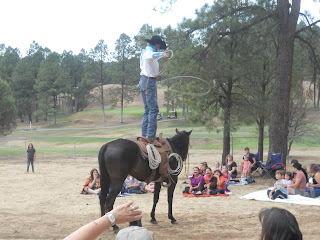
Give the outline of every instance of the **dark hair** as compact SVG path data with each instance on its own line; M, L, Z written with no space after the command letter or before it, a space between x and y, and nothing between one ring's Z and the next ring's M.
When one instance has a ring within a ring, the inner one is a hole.
M96 171L98 172L98 177L100 177L99 173L97 169L93 168L90 172L91 180L92 182L94 178L93 176L93 172Z
M32 143L29 143L28 145L28 149L30 144L32 145L32 150L34 147Z
M222 172L220 170L216 169L214 172L214 174L217 172L219 172L219 175L222 176Z
M262 226L261 233L261 240L302 240L303 238L301 231L300 231L298 223L294 215L288 211L284 209L274 207L269 209L262 209L259 214L259 219Z
M296 159L292 159L291 161L291 165L292 164L298 163L298 160Z
M316 164L311 164L310 167L310 171L315 172L316 172L320 171L320 166Z
M247 151L245 150L250 150L249 147L247 147L243 150Z
M209 182L210 182L210 189L216 189L217 185L217 178L214 176L212 176L212 177Z
M197 167L192 167L194 168L192 169L197 168L199 172L200 170L200 168L196 166Z
M283 176L285 175L285 171L283 170L278 170L277 169L276 174L279 174Z
M299 163L294 163L293 166L293 168L295 168L299 170L302 170L302 165Z
M292 178L292 176L291 172L285 172L285 175L288 175L291 181Z
M208 166L207 162L203 162L203 165L207 166L205 167L208 168Z

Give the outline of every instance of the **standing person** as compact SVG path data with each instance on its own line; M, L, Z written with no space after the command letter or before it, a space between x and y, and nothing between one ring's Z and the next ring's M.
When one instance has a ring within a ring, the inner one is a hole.
M160 49L166 50L166 42L162 41L161 37L156 35L149 39L144 40L150 44L146 48L141 54L140 59L141 79L140 77L139 87L141 92L144 105L144 110L142 125L142 136L148 138L153 144L157 146L161 146L161 144L155 139L156 135L157 127L157 115L159 111L157 100L157 93L156 78L159 74L159 67L158 58L163 57L164 61L168 61L168 56L163 52L159 52Z
M27 161L27 173L29 173L29 167L31 163L32 169L33 174L34 172L34 162L36 159L36 149L35 151L34 147L32 143L29 143L26 155Z

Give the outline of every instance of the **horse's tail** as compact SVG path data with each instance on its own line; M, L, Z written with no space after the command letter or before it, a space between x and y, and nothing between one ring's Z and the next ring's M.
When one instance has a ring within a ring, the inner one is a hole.
M99 198L100 198L101 216L103 216L106 212L106 201L107 195L109 191L110 183L110 179L109 174L106 168L106 165L104 155L107 149L108 145L109 144L106 144L102 146L99 152L98 159L99 163L100 175L100 182L101 190Z

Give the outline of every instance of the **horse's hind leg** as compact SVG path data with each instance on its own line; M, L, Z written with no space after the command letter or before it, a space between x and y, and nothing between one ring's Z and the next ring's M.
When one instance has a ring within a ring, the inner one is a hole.
M160 191L161 189L161 184L160 182L156 182L154 188L154 193L153 206L151 214L151 218L150 222L153 224L157 224L157 222L155 218L155 211L157 203L158 203Z
M175 218L173 217L172 212L173 196L173 195L175 188L176 185L173 181L170 187L169 185L167 192L168 192L167 196L168 194L168 218L171 219L171 223L173 224L177 224L177 222Z
M108 212L112 210L114 205L115 200L121 189L123 183L117 183L113 184L112 182L111 187L111 189L106 199L107 210ZM115 233L119 231L119 227L116 225L114 225L113 228L113 230Z

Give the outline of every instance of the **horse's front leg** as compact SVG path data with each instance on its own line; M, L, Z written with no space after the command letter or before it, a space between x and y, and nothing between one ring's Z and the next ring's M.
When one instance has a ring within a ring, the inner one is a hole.
M161 189L161 183L159 182L155 182L154 191L153 207L151 213L151 218L150 222L153 224L157 224L157 222L155 218L155 211L157 203L158 203L160 191Z
M172 212L173 196L174 191L176 186L175 182L171 182L173 183L168 187L167 193L168 191L168 218L171 219L171 223L173 224L177 224L178 223L174 217L173 218Z

